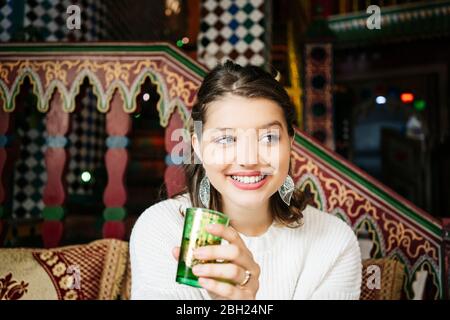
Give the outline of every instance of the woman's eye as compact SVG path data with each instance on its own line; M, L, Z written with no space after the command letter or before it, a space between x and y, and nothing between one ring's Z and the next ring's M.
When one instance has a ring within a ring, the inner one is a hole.
M266 134L268 135L264 135L261 139L262 142L267 143L271 143L278 142L279 140L279 136L274 134Z
M216 138L216 143L222 144L226 144L233 143L234 141L234 137L230 136L224 136L222 137L221 137L217 139Z

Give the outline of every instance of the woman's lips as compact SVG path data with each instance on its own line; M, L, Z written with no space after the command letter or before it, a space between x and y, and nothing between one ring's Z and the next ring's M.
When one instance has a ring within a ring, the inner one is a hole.
M244 190L255 190L260 188L265 184L269 177L270 176L264 176L264 177L261 181L254 183L245 183L235 180L230 176L226 177L230 180L233 185L239 189Z

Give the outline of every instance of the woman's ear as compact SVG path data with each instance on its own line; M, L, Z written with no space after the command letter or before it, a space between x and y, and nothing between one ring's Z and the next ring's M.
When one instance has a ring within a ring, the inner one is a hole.
M200 161L202 161L200 149L200 144L197 135L194 133L191 140L192 146L194 150L195 154Z

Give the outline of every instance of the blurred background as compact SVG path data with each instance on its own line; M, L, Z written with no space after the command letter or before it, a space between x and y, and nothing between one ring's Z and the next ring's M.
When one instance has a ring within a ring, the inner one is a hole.
M0 4L0 46L14 42L55 42L84 43L93 41L124 42L168 42L208 69L229 58L243 65L252 64L280 72L282 82L291 96L297 110L297 126L315 139L436 218L450 218L449 64L450 60L450 1L366 0L331 1L317 0L270 1L254 0L229 1L197 0L116 0L102 1L2 0ZM67 197L65 201L65 231L60 244L80 243L100 238L104 221L102 197L107 181L107 176L103 158L106 150L105 114L96 112L97 99L87 79L76 98L80 109L70 119L67 149L69 155L64 181L67 187ZM44 159L46 137L44 114L35 109L36 98L27 77L16 99L23 105L15 119L14 133L17 159L11 169L11 179L6 186L10 195L2 207L9 225L2 239L5 246L42 246L40 224L44 203L41 195L47 178ZM134 222L141 212L167 194L164 178L165 162L164 129L160 124L157 106L160 96L155 84L148 79L142 86L136 99L140 112L132 115L128 149L129 160L125 178L128 192L125 223L127 239ZM383 23L380 30L367 27L368 5L377 5L382 9ZM66 25L68 7L73 4L80 6L81 30L69 30Z

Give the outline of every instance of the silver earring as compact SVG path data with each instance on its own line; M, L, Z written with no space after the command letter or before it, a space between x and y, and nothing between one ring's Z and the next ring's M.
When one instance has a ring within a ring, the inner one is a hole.
M205 175L200 182L199 191L199 196L201 203L205 206L203 207L209 208L210 196L210 183L208 178L205 173Z
M295 185L293 180L290 175L287 175L287 176L283 184L278 190L279 194L281 198L288 206L290 205L290 201L295 188Z

